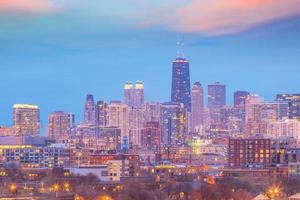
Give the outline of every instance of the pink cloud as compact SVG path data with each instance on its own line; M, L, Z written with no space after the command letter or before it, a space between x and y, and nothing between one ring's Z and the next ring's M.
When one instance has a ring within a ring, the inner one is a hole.
M174 17L174 21L166 23L173 29L184 32L197 32L212 35L219 35L235 33L272 21L300 14L300 0L192 0L189 4L177 9Z
M0 13L17 14L39 14L50 13L56 11L58 8L54 3L49 0L0 0Z

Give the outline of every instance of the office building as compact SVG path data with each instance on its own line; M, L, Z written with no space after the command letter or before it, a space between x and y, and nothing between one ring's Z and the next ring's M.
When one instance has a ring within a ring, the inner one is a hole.
M245 105L247 96L251 94L250 93L246 91L236 91L234 94L234 106L236 107L240 106L244 107Z
M284 102L288 103L288 117L291 119L296 119L300 120L300 94L278 94L276 98L276 101L280 102Z
M144 104L145 116L145 122L161 122L161 104L158 102L147 102Z
M142 137L141 139L142 147L146 149L154 150L158 150L161 145L162 139L162 128L159 122L147 122L144 126L143 130L142 131Z
M40 110L38 106L37 105L21 104L15 104L13 107L13 123L15 134L15 135L20 136L24 136L28 135L32 136L36 136L40 134Z
M226 105L226 87L225 85L218 82L211 84L208 85L208 105L210 116L210 125L213 126L219 126L221 125L221 121L220 110L222 107Z
M99 129L106 127L108 123L108 104L106 102L102 101L97 101L96 108L96 120L97 130L97 134L99 134Z
M189 61L184 58L181 58L177 57L173 62L172 84L171 98L171 102L174 103L180 104L182 103L189 113L190 111L191 113L191 99L190 78L189 65Z
M220 83L218 82L211 84L208 85L208 108L220 108L226 105L226 88L225 84Z
M121 101L111 101L109 105L108 106L108 126L111 127L116 127L121 129L121 132L122 142L125 136L128 140L129 138L129 110L130 112L128 105L120 102Z
M191 100L192 104L191 102L191 127L192 131L195 131L200 129L203 125L203 120L204 98L203 89L202 85L198 82L196 82L193 86L191 96L192 94Z
M129 108L129 144L132 146L141 146L141 132L143 128L143 126L145 122L145 113L144 109L134 108Z
M121 149L121 130L120 128L110 127L101 127L99 131L98 142L97 146L98 146L99 149L109 151L120 151Z
M94 125L95 127L96 123L96 108L93 95L92 94L88 94L86 97L85 105L84 110L84 122L87 124Z
M161 111L162 116L163 136L163 143L166 145L179 145L184 143L184 137L186 133L187 129L186 122L186 118L185 114L186 114L183 104L175 104L171 102L167 102L162 104L162 113Z
M52 138L56 139L57 142L60 142L67 141L69 138L71 127L74 125L70 123L70 115L62 111L56 111L58 112L51 113L48 118L48 135L51 139Z

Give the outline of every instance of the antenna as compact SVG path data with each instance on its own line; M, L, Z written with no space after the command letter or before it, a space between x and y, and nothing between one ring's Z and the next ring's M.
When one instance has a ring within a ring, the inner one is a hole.
M177 58L183 58L185 57L184 53L185 51L184 46L185 48L184 43L184 36L178 36L177 45Z

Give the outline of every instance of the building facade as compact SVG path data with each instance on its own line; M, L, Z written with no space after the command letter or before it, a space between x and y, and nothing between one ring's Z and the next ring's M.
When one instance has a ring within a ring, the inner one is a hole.
M228 156L228 166L231 168L262 168L271 164L271 141L270 139L258 138L253 138L255 139L249 138L251 139L229 139Z
M28 136L26 135L34 136L38 136L40 133L40 110L38 106L37 105L21 104L15 104L13 107L13 123L15 134L15 135L20 136Z
M203 125L203 118L204 100L203 88L202 85L198 82L197 82L193 85L192 89L192 93L191 102L192 100L191 106L192 104L191 111L191 125L192 131L196 131L199 132Z
M176 58L173 62L172 84L171 98L171 102L180 104L181 103L182 103L189 113L191 110L191 93L189 63L189 61L183 58Z

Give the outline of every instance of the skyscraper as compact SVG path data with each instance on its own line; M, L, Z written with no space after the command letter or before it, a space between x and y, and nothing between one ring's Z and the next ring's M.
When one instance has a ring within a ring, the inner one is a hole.
M288 103L288 117L291 119L296 119L300 120L300 94L278 94L275 101Z
M142 81L137 81L135 85L134 92L134 107L137 108L142 108L142 107L144 103L144 85Z
M252 122L254 120L253 117L254 119L253 105L262 103L264 102L264 98L260 96L255 94L250 94L252 95L248 95L245 102L245 119L246 123Z
M210 116L210 124L213 125L221 125L221 114L220 112L222 107L226 105L226 88L225 84L222 84L218 82L211 84L208 85L208 105Z
M97 130L98 130L107 126L107 122L108 108L107 102L106 104L104 101L97 101L96 108L96 118Z
M171 102L176 103L182 103L189 113L190 111L191 113L191 97L190 82L189 61L184 58L177 57L173 62L172 84L171 98Z
M135 90L131 81L127 81L124 85L124 95L123 99L124 103L130 107L133 107L134 106Z
M122 140L123 142L126 137L127 142L129 139L129 109L128 105L125 104L120 102L121 101L111 101L109 105L108 106L108 126L111 127L116 127L121 129L121 134Z
M85 103L84 116L84 120L85 124L94 125L96 125L96 108L93 95L91 94L87 94Z
M148 102L144 104L145 116L145 121L148 122L161 122L161 104L158 102Z
M62 111L56 111L58 112L51 113L48 118L48 136L55 139L60 142L62 141L66 141L69 137L70 131L72 125L69 118L70 115Z
M142 81L137 81L134 86L132 83L133 82L127 81L124 86L124 103L130 107L138 108L142 108L142 107L144 103L144 85Z
M22 136L28 136L26 135L33 136L38 136L40 133L40 110L38 106L37 105L21 104L15 104L13 107L13 124L15 132L15 135Z
M159 122L147 122L144 126L143 131L142 129L141 139L142 147L153 150L158 150L161 145L162 132L162 128Z
M161 111L162 116L163 136L162 135L164 145L174 145L183 144L184 142L184 135L187 131L186 122L186 110L183 106L183 104L178 104L170 102L167 102L162 104L162 113Z
M226 88L225 84L219 83L221 82L215 82L217 83L209 84L208 87L208 107L211 108L220 108L226 105Z
M192 117L191 121L192 125L192 131L196 131L195 130L200 128L203 124L203 112L204 106L203 93L203 89L202 85L198 82L195 82L192 88L191 99L191 107Z
M237 106L245 106L245 102L247 97L250 93L246 91L236 91L234 94L234 104L235 108Z
M144 109L134 108L129 108L129 141L130 145L135 146L141 146L141 132L143 128L143 126L145 122L145 113Z

